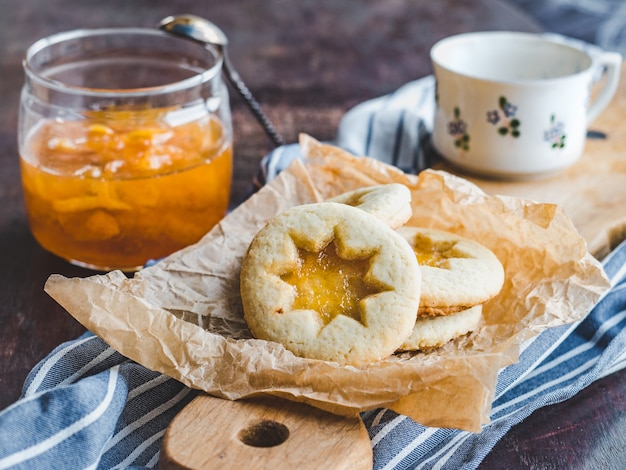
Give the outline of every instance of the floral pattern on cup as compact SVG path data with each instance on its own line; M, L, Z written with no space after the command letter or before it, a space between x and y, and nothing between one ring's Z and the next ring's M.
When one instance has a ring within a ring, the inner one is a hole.
M564 129L564 124L560 121L556 121L556 117L553 113L550 118L550 126L544 133L544 141L549 142L552 149L562 149L565 147L565 143L566 135Z
M459 108L455 106L454 111L454 120L448 123L448 131L450 135L454 137L454 146L464 151L469 151L469 145L470 137L467 131L467 123L461 119L461 113Z
M498 133L503 136L510 135L515 138L521 137L520 128L521 123L519 119L515 117L517 110L517 106L509 102L506 97L502 96L499 99L499 109L492 110L487 112L487 121L493 125L501 124L497 129Z

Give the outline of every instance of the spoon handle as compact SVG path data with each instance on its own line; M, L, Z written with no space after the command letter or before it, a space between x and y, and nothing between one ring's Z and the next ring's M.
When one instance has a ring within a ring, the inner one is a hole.
M241 96L251 111L262 126L268 136L276 146L284 145L284 138L278 133L273 125L269 120L252 94L233 67L225 51L224 52L224 56L223 69L226 77Z

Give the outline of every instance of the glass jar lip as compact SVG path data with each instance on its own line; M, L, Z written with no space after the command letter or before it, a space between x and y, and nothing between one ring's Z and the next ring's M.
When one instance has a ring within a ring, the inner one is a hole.
M131 35L133 34L160 37L165 37L183 41L193 44L193 41L176 37L166 32L156 29L136 27L115 27L113 28L86 28L56 33L42 38L33 43L27 50L22 65L28 77L41 85L60 92L104 97L111 96L142 96L159 95L188 89L210 80L220 73L224 61L223 52L220 48L212 47L216 61L211 67L196 75L179 81L156 86L138 88L109 90L104 88L91 88L68 84L42 75L31 65L31 61L35 55L50 46L78 38L123 34ZM200 47L208 50L210 46L195 42Z

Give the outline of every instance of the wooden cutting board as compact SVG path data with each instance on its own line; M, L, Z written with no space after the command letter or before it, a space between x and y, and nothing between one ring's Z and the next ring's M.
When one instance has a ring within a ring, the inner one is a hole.
M233 402L201 394L177 415L169 427L162 446L160 466L165 469L259 468L276 470L297 468L302 470L323 468L372 469L372 450L368 435L360 419L338 417L306 405L275 398L263 398ZM460 174L476 184L488 193L513 196L561 205L588 244L591 253L600 259L626 237L626 64L622 69L621 85L612 103L591 126L592 133L604 137L588 139L585 153L581 160L562 173L541 179L522 181L500 181L483 179ZM439 168L455 172L442 164Z
M373 463L373 455L371 443L363 422L357 417L350 418L340 417L304 404L273 397L259 397L235 402L200 394L174 418L165 435L160 455L159 468L167 470L178 469L224 469L317 470L326 468L336 470L371 470Z

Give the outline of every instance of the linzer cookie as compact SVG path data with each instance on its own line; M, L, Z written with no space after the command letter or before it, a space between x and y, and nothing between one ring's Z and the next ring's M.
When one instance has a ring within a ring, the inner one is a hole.
M468 307L483 303L498 294L502 287L504 279L504 271L502 265L493 252L478 242L450 232L424 228L406 226L396 230L406 240L413 249L423 275L420 305L421 314L426 315L430 312L443 315L456 310L460 307Z
M392 354L410 334L415 325L420 296L421 275L414 252L402 237L375 216L355 207L335 202L323 202L295 207L275 217L254 237L243 260L240 285L246 323L254 337L281 343L296 355L346 364L362 364L382 359Z
M422 274L418 319L414 332L401 349L423 349L441 346L456 337L473 330L478 325L483 304L499 293L504 281L504 271L501 263L492 251L476 241L445 231L413 227L402 227L397 231L408 242L414 252Z
M393 229L398 228L408 221L412 214L411 201L411 194L408 188L404 185L396 183L370 186L345 193L330 199L327 201L337 202L359 208L373 215L382 220Z
M477 305L472 307L462 310L452 315L418 318L411 334L398 349L400 351L405 351L426 350L440 347L454 339L474 331L479 326L482 316L482 305Z

